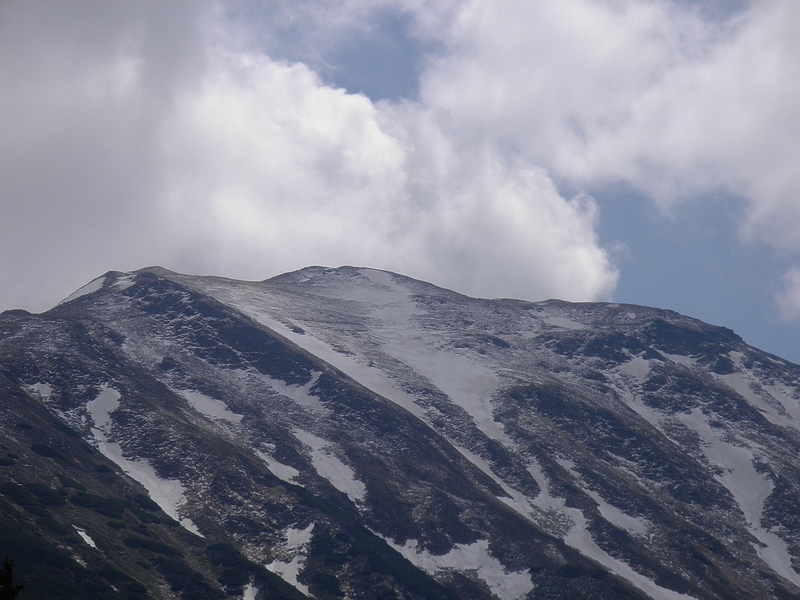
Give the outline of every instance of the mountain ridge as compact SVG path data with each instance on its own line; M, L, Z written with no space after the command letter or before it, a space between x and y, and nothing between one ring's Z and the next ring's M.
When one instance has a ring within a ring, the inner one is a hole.
M105 557L90 574L111 567L138 585L140 597L227 597L264 598L296 593L317 597L494 598L800 598L798 505L800 440L799 367L750 347L731 331L665 310L621 304L476 299L390 272L354 267L310 267L258 282L180 275L155 266L131 273L108 271L41 315L8 311L0 315L0 382L7 395L5 430L4 516L29 526L46 543L73 549L89 536ZM54 418L47 439L10 423L29 422L34 405ZM82 475L76 456L111 470L100 475ZM144 495L159 506L150 523L136 499ZM64 501L46 509L41 481ZM79 479L87 493L63 485L62 478ZM97 506L120 517L103 524ZM125 555L114 563L103 543Z

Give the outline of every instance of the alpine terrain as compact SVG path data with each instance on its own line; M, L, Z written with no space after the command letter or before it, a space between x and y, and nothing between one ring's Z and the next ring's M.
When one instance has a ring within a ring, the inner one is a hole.
M159 268L103 274L42 315L12 310L0 315L0 556L13 558L14 583L25 585L22 599L427 599L446 600L589 599L800 599L800 367L750 347L731 331L663 310L620 304L475 299L393 273L369 269L312 267L257 283L182 275Z

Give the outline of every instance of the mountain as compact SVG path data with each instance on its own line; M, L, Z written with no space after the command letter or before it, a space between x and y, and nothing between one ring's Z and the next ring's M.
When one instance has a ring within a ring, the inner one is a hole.
M42 315L10 310L0 316L0 555L14 558L14 582L26 585L24 598L193 599L570 599L800 599L800 367L746 345L735 333L668 311L631 305L476 299L389 272L370 269L310 267L257 283L182 275L159 268L105 273Z

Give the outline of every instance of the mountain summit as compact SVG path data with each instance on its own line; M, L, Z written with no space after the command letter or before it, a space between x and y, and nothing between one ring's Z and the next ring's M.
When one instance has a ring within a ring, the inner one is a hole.
M800 599L800 367L746 345L735 333L668 311L622 304L475 299L400 275L372 269L311 267L260 282L180 275L160 268L106 273L40 316L13 310L0 315L0 552L14 558L15 580L25 585L25 598L204 599L238 598L397 599Z

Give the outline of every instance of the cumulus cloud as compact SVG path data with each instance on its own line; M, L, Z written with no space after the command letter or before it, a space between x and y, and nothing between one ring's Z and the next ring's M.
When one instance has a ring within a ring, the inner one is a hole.
M447 112L459 134L512 147L533 164L541 165L557 178L590 188L622 182L633 186L667 210L679 202L720 191L744 200L748 208L741 221L743 235L783 250L800 251L800 205L794 196L800 182L796 147L800 126L796 108L800 103L800 40L792 28L800 17L800 4L791 0L764 0L725 16L702 10L704 4L643 0L623 3L592 0L567 0L557 3L466 1L443 39L447 48L423 75L422 102Z
M171 183L169 210L171 220L190 214L190 235L207 239L215 253L198 257L198 268L234 269L242 276L257 276L265 270L282 271L318 262L379 265L477 294L594 298L611 292L617 274L595 236L596 206L587 198L565 201L542 169L513 165L490 148L455 147L431 115L415 104L371 103L367 98L321 85L315 74L302 64L281 64L264 56L216 53L203 83L178 101L177 117L165 134Z
M589 197L563 199L544 170L491 144L476 144L456 138L439 111L418 103L377 102L325 85L306 64L272 58L252 43L252 34L218 2L108 4L88 1L72 3L68 10L59 3L8 2L1 7L0 72L5 83L0 102L8 118L0 125L5 216L0 244L0 266L11 282L3 286L3 305L43 309L105 269L130 269L153 263L188 272L213 272L235 277L260 278L309 264L360 264L393 269L476 294L591 299L609 294L618 274L596 236L597 207ZM353 1L353 15L367 9Z

